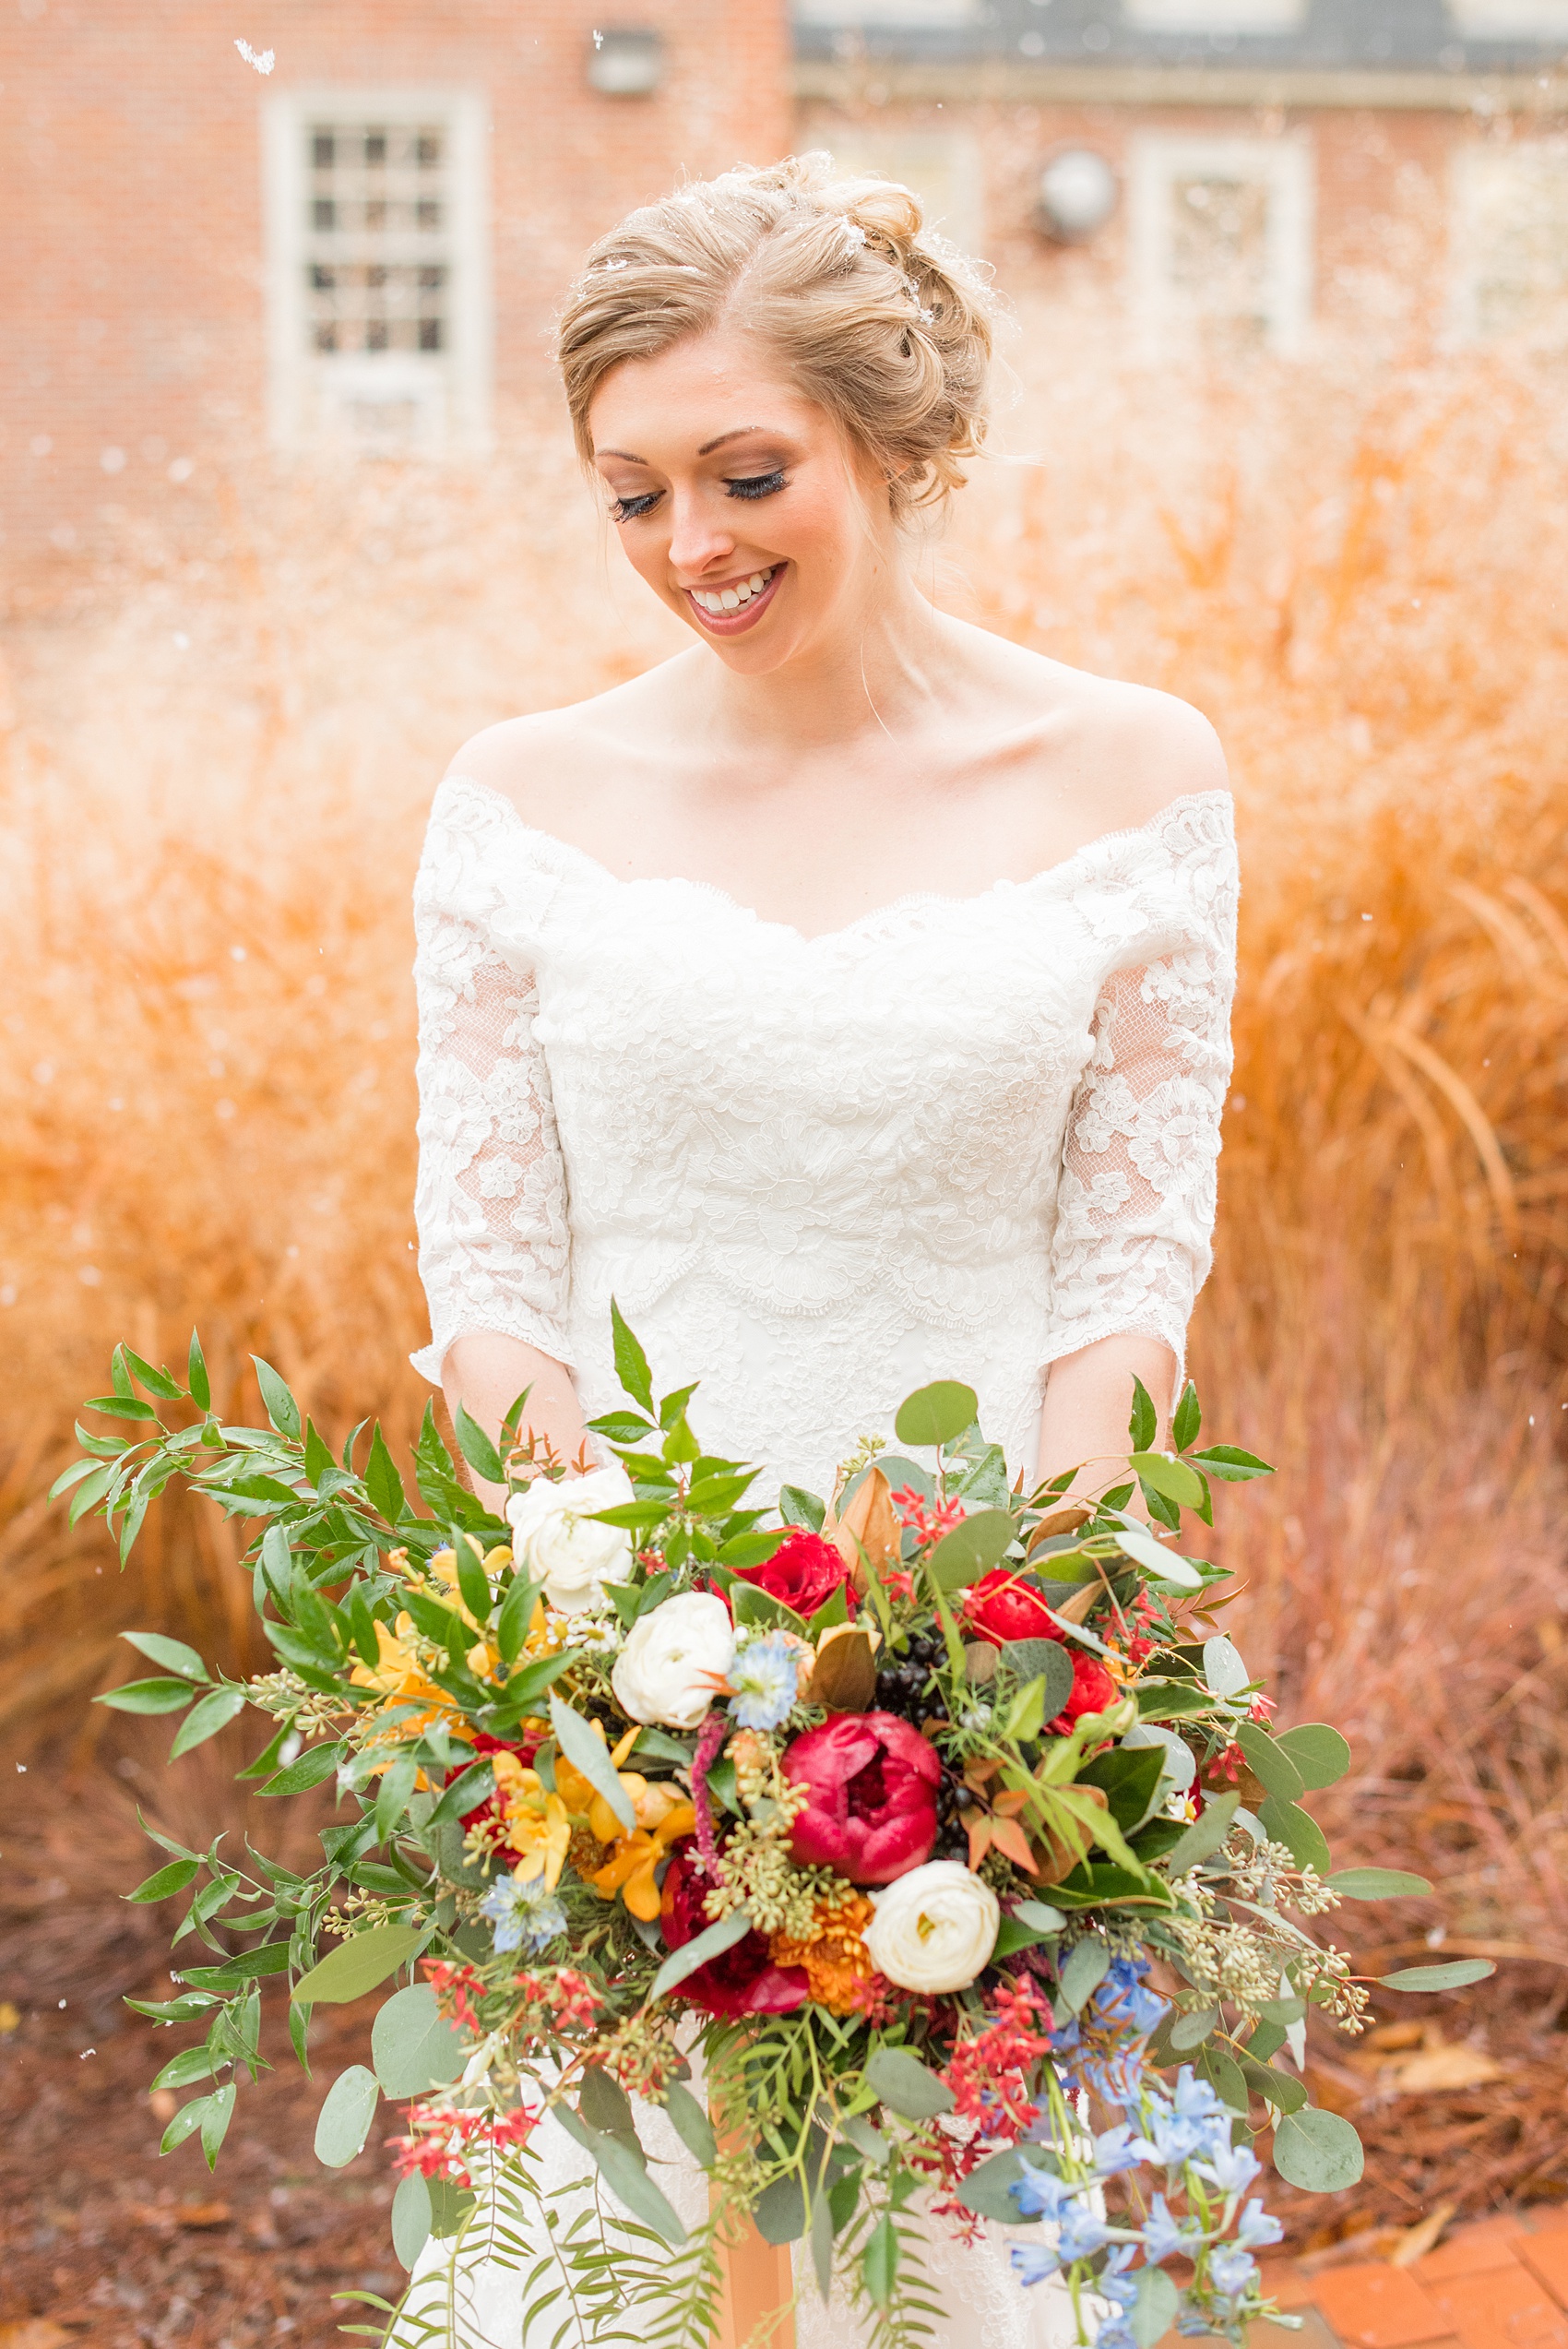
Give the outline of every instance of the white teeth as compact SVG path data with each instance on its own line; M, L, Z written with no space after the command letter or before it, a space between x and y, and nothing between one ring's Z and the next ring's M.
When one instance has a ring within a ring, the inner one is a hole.
M721 616L742 608L772 581L777 566L751 575L749 578L719 590L708 591L698 590L690 590L694 600L704 609L711 614Z

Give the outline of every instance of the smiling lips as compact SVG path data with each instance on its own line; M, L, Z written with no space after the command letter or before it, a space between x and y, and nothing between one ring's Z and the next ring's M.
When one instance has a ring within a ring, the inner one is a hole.
M711 633L724 635L740 634L754 624L772 597L787 566L778 563L714 589L688 589L684 591L700 624Z

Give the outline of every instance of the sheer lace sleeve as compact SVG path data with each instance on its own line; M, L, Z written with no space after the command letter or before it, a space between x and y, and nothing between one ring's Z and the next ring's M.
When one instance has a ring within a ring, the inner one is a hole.
M569 1270L566 1188L547 1068L533 1030L539 999L536 977L496 951L485 922L488 890L478 878L474 847L437 801L415 890L419 1017L420 1162L416 1205L422 1276L431 1312L433 1342L411 1359L425 1377L438 1382L445 1353L457 1337L483 1330L515 1337L568 1362L565 1319Z
M1182 1365L1191 1307L1210 1267L1221 1118L1230 1070L1229 1013L1235 978L1236 863L1227 827L1178 867L1175 923L1156 924L1178 941L1158 958L1113 970L1099 992L1093 1023L1091 1054L1077 1088L1065 1132L1052 1264L1053 1302L1047 1362L1114 1334L1147 1334L1169 1344Z

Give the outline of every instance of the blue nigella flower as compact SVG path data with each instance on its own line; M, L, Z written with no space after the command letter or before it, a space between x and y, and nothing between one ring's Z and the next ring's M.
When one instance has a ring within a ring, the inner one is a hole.
M564 1906L547 1888L541 1875L524 1882L512 1876L503 1876L493 1884L480 1905L480 1914L494 1923L493 1948L497 1953L524 1949L536 1955L566 1930L567 1919Z
M740 1726L755 1731L774 1731L781 1726L797 1701L800 1673L799 1651L792 1647L784 1632L775 1631L750 1642L736 1657L729 1675L732 1694L731 1713Z

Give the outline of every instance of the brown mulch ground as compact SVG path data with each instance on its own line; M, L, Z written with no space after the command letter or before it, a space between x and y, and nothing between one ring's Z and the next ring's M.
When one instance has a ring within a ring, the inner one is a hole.
M402 2281L388 2238L391 2188L376 2128L369 2150L343 2172L323 2170L311 2151L315 2116L326 2085L347 2063L364 2059L372 2002L322 2021L313 2033L314 2084L294 2063L278 2017L283 2060L254 2088L244 2088L214 2176L193 2140L162 2160L158 2150L162 2126L146 2093L164 2038L148 2023L75 2008L30 2014L0 2043L0 2327L40 2317L104 2349L252 2349L287 2340L291 2349L327 2349L342 2323L374 2319L374 2312L331 2299L333 2293L360 2287L395 2300Z

